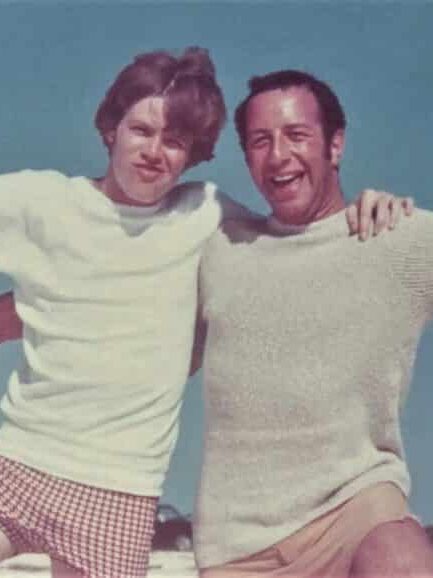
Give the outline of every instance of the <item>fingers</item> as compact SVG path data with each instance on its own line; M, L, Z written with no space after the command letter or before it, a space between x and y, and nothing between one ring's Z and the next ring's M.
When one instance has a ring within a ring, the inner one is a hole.
M376 218L376 209L378 197L382 194L372 189L365 189L362 193L358 203L359 219L359 229L358 231L359 239L365 240L369 237L370 229L374 219Z
M405 216L411 216L413 213L415 204L413 197L407 197L401 198L384 192L383 197L378 199L378 212L379 210L379 205L383 204L382 212L383 219L387 220L387 225L388 229L394 229L400 220L403 212ZM381 231L377 231L376 234ZM385 197L388 196L388 199Z
M350 205L346 211L346 216L351 236L357 233L360 240L366 240L371 235L376 236L386 229L394 229L397 225L403 212L405 216L409 216L413 213L414 207L414 200L410 197L399 198L385 191L377 191L373 189L365 189L360 195L355 202Z
M406 216L411 216L413 213L415 205L414 199L411 197L406 197L401 200L401 204L403 208L404 212Z
M375 236L382 232L385 228L393 228L397 222L399 215L399 211L397 208L400 204L399 200L395 199L393 195L386 193L380 193L377 199L375 210L375 217L373 225L373 235Z
M358 208L356 204L352 203L347 207L346 212L346 219L349 227L349 231L350 235L355 235L358 231L359 222L358 213Z
M398 198L392 197L394 198L390 201L389 208L390 213L389 216L389 221L388 228L393 230L401 218L402 210L402 204Z

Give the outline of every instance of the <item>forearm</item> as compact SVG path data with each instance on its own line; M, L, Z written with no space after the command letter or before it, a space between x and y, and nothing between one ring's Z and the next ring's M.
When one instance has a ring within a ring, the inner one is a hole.
M16 313L13 293L11 292L0 295L0 342L4 342L10 340L21 339L22 335L22 324Z

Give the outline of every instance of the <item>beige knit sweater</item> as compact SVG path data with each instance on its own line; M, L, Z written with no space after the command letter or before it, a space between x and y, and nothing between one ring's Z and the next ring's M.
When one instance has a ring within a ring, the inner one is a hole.
M344 211L304 228L279 228L263 221L232 221L212 237L201 266L201 303L208 332L204 360L206 423L204 461L196 514L195 543L198 566L205 567L252 554L286 537L372 483L391 480L408 494L409 480L400 434L399 413L409 384L418 341L425 325L433 316L433 214L419 209L411 219L404 219L396 230L364 243L348 236Z

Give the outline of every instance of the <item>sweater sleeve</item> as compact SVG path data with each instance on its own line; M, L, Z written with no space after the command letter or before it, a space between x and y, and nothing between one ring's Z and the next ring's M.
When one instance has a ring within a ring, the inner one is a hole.
M218 191L218 196L222 209L222 221L242 219L246 219L257 218L259 214L255 213L244 205L236 201L225 193L219 190Z
M426 321L431 321L433 317L433 211L417 209L412 217L403 221L396 236L398 236L398 248L394 265L395 273L404 283L417 302ZM392 239L394 232L388 237Z
M32 171L23 171L15 173L11 173L0 175L0 271L12 276L17 269L20 261L24 258L21 252L24 245L26 234L26 205L30 197L32 192L29 188Z

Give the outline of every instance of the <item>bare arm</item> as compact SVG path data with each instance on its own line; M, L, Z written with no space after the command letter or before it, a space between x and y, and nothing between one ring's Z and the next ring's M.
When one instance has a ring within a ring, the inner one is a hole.
M22 324L16 313L13 293L11 292L0 295L0 342L4 342L10 340L21 339L22 335Z

